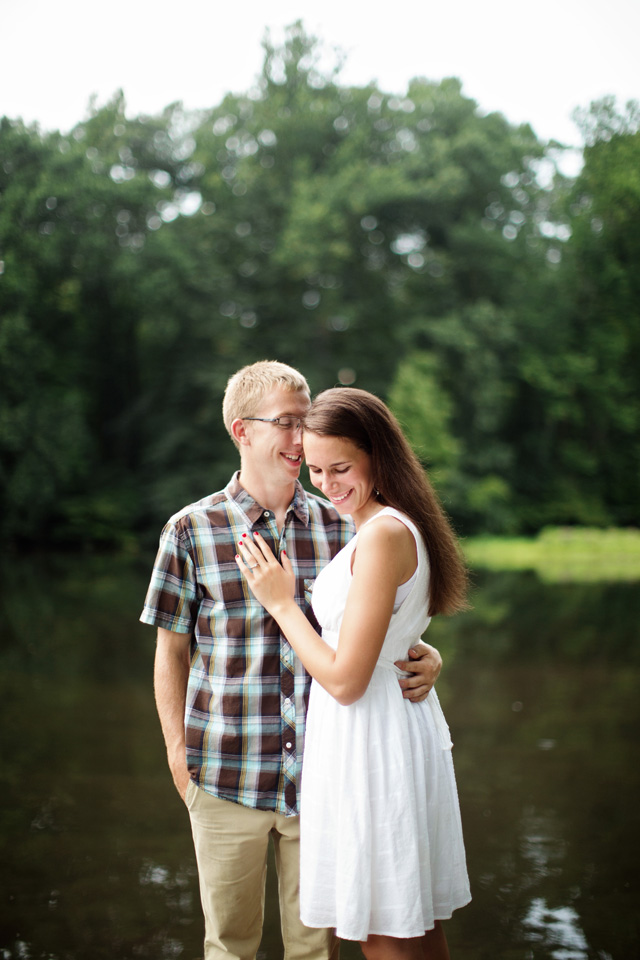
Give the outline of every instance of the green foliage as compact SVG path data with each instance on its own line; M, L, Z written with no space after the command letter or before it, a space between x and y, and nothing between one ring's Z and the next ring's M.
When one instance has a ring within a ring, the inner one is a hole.
M535 486L521 488L531 503L524 505L533 529L543 524L569 521L584 524L637 524L640 469L640 393L637 372L640 362L640 279L635 265L640 261L640 138L637 105L629 104L626 116L616 116L611 99L593 104L589 113L583 116L583 127L587 141L584 168L574 184L558 194L557 216L564 220L569 237L558 269L557 300L536 321L535 349L528 349L522 368L538 432L530 441L531 466L537 466Z
M403 97L339 83L340 61L321 69L319 45L297 23L279 48L266 41L264 66L255 88L193 115L173 103L160 116L128 118L121 93L65 137L0 120L0 490L7 507L0 522L5 539L42 542L82 540L128 544L132 534L155 530L168 514L226 482L238 459L221 423L220 403L228 375L256 358L277 358L303 369L314 391L339 383L354 383L389 398L437 482L460 531L531 532L548 523L637 523L640 402L638 396L638 137L635 111L619 118L611 101L595 106L585 120L588 141L583 172L574 185L557 176L550 189L540 185L539 164L554 157L526 126L513 127L499 114L482 115L456 79L412 81Z
M472 567L499 571L534 570L543 582L640 581L640 531L636 529L605 529L572 527L568 528L545 528L534 538L502 538L482 537L472 538L464 542L465 556Z
M433 354L423 351L415 354L403 361L399 366L389 394L389 404L401 423L406 435L416 452L428 467L435 481L446 485L447 476L458 463L460 456L460 446L458 440L451 434L450 427L452 404L450 399L439 384L437 376L437 359Z

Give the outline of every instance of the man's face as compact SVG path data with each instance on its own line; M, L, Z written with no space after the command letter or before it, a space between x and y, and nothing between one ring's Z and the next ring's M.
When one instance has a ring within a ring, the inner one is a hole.
M271 483L280 481L289 484L298 478L302 462L302 430L298 423L309 412L310 400L306 392L290 391L280 387L275 387L265 395L254 416L267 419L286 417L293 418L294 422L290 428L284 428L279 424L248 419L244 421L247 435L250 440L249 445L242 448L242 455L244 463L253 470L259 470L266 481Z

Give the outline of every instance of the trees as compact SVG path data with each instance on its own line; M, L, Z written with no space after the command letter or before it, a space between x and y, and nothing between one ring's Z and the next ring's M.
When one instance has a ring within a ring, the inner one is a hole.
M640 396L638 386L639 281L637 268L640 252L638 217L640 204L638 106L629 103L626 115L618 114L611 99L595 103L579 116L586 143L583 169L574 184L565 184L556 196L555 215L558 222L544 224L550 230L564 230L565 243L553 242L549 252L557 254L551 297L537 306L531 347L521 360L520 398L529 408L522 451L531 474L518 480L521 519L534 530L545 523L630 524L638 523Z
M583 115L582 127L587 143L584 168L570 197L572 239L573 275L570 279L573 305L572 318L577 341L575 349L590 359L588 377L578 386L583 412L578 435L591 456L588 482L592 495L604 504L610 522L636 523L640 472L640 391L638 373L640 366L640 120L640 105L629 103L626 114L616 114L611 98L592 104L589 113Z
M58 137L39 138L36 133L3 119L0 123L1 189L0 232L3 261L0 365L3 397L0 418L0 455L3 498L8 506L2 526L6 536L37 537L40 528L47 525L62 490L84 479L92 454L93 441L83 412L88 399L79 385L74 330L78 317L78 288L68 270L61 269L61 261L70 261L75 218L68 217L72 178L60 180L60 168L68 168L60 148L63 141Z
M296 23L279 49L266 42L264 68L255 88L195 115L173 103L158 117L127 118L121 93L63 139L4 119L0 127L0 260L2 399L0 411L0 486L9 507L1 521L6 537L119 540L131 530L154 528L169 512L225 482L237 459L221 424L220 404L227 377L242 364L269 356L302 368L315 391L340 382L365 387L389 398L435 468L448 508L464 531L535 529L544 522L633 522L636 418L637 284L631 266L637 259L636 132L610 107L590 117L585 169L575 186L558 178L552 191L542 187L537 165L548 155L528 126L512 127L500 114L482 115L456 79L412 81L404 97L340 84L338 65L320 70L317 43Z

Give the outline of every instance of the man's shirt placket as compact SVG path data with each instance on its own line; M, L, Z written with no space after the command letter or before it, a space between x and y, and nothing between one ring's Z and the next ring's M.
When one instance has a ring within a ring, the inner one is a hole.
M282 773L284 789L280 791L279 801L283 808L278 812L289 813L297 811L297 756L296 731L295 686L294 676L295 670L295 654L287 640L281 636L281 656L280 660L281 692L282 754Z
M282 759L281 784L278 794L278 802L279 812L290 815L298 812L297 807L298 775L296 724L295 672L297 661L294 651L285 637L281 633L280 638L280 694L281 716L281 755ZM278 534L278 558L286 547L286 535L293 522L293 513L291 505L287 511L282 531ZM293 542L295 540L294 532L291 528ZM295 547L292 541L293 552Z

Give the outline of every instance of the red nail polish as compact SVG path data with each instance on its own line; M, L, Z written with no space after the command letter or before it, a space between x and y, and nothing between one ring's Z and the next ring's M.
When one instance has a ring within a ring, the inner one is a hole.
M245 534L244 532L242 535L243 538L246 538L247 536L246 532Z
M237 561L239 559L239 555L237 554L236 553L235 560Z

